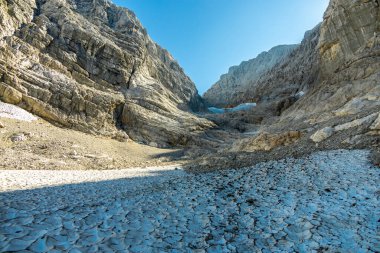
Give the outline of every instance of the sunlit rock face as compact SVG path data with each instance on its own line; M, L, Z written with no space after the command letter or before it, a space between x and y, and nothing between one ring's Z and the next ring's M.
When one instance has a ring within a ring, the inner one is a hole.
M363 111L368 111L380 105L380 9L378 0L366 1L332 0L324 16L324 20L321 27L318 49L320 60L320 69L318 81L310 91L287 112L286 118L307 117L314 115L314 121L319 122L335 116L339 117L356 114Z
M126 131L132 139L148 143L155 142L162 146L184 144L198 131L213 125L207 121L193 116L191 112L202 109L203 105L193 82L187 77L182 69L169 53L153 42L133 12L127 9L118 7L106 0L18 0L10 1L0 0L0 80L1 86L11 87L22 95L16 104L52 122L82 131L127 138ZM10 101L4 94L4 89L0 89L0 99Z

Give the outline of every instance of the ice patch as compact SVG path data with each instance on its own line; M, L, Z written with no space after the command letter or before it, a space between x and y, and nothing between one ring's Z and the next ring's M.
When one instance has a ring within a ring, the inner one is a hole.
M232 108L223 108L209 107L208 110L213 113L218 114L220 114L228 112L245 111L257 106L257 104L255 103L244 103Z

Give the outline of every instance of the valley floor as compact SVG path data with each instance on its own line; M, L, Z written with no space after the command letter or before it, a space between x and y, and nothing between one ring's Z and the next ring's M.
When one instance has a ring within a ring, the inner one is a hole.
M380 170L368 161L369 152L364 150L337 150L316 153L300 159L289 158L284 160L260 163L250 168L214 172L202 174L189 174L174 167L151 168L137 173L124 170L110 171L21 171L7 170L1 171L0 183L3 187L0 194L0 251L46 252L256 252L379 252L380 182Z

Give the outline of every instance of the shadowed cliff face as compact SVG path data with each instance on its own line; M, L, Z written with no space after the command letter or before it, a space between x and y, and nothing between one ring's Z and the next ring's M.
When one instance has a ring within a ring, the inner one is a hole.
M0 0L0 98L6 102L16 104L48 120L78 130L112 136L126 137L124 130L135 140L162 146L184 144L197 132L213 125L206 120L199 119L192 115L190 111L202 109L203 105L194 84L184 73L182 69L170 54L152 41L132 11L116 6L106 0L20 0L10 1Z

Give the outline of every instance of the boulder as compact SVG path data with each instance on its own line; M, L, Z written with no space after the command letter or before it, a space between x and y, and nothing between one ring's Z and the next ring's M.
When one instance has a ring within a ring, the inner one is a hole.
M1 84L0 82L0 99L7 103L14 104L18 104L22 101L22 97L23 97L22 93L10 86L2 82Z
M324 128L319 130L314 133L310 138L312 140L316 143L322 142L323 141L331 136L334 132L334 128L330 127L326 127Z

